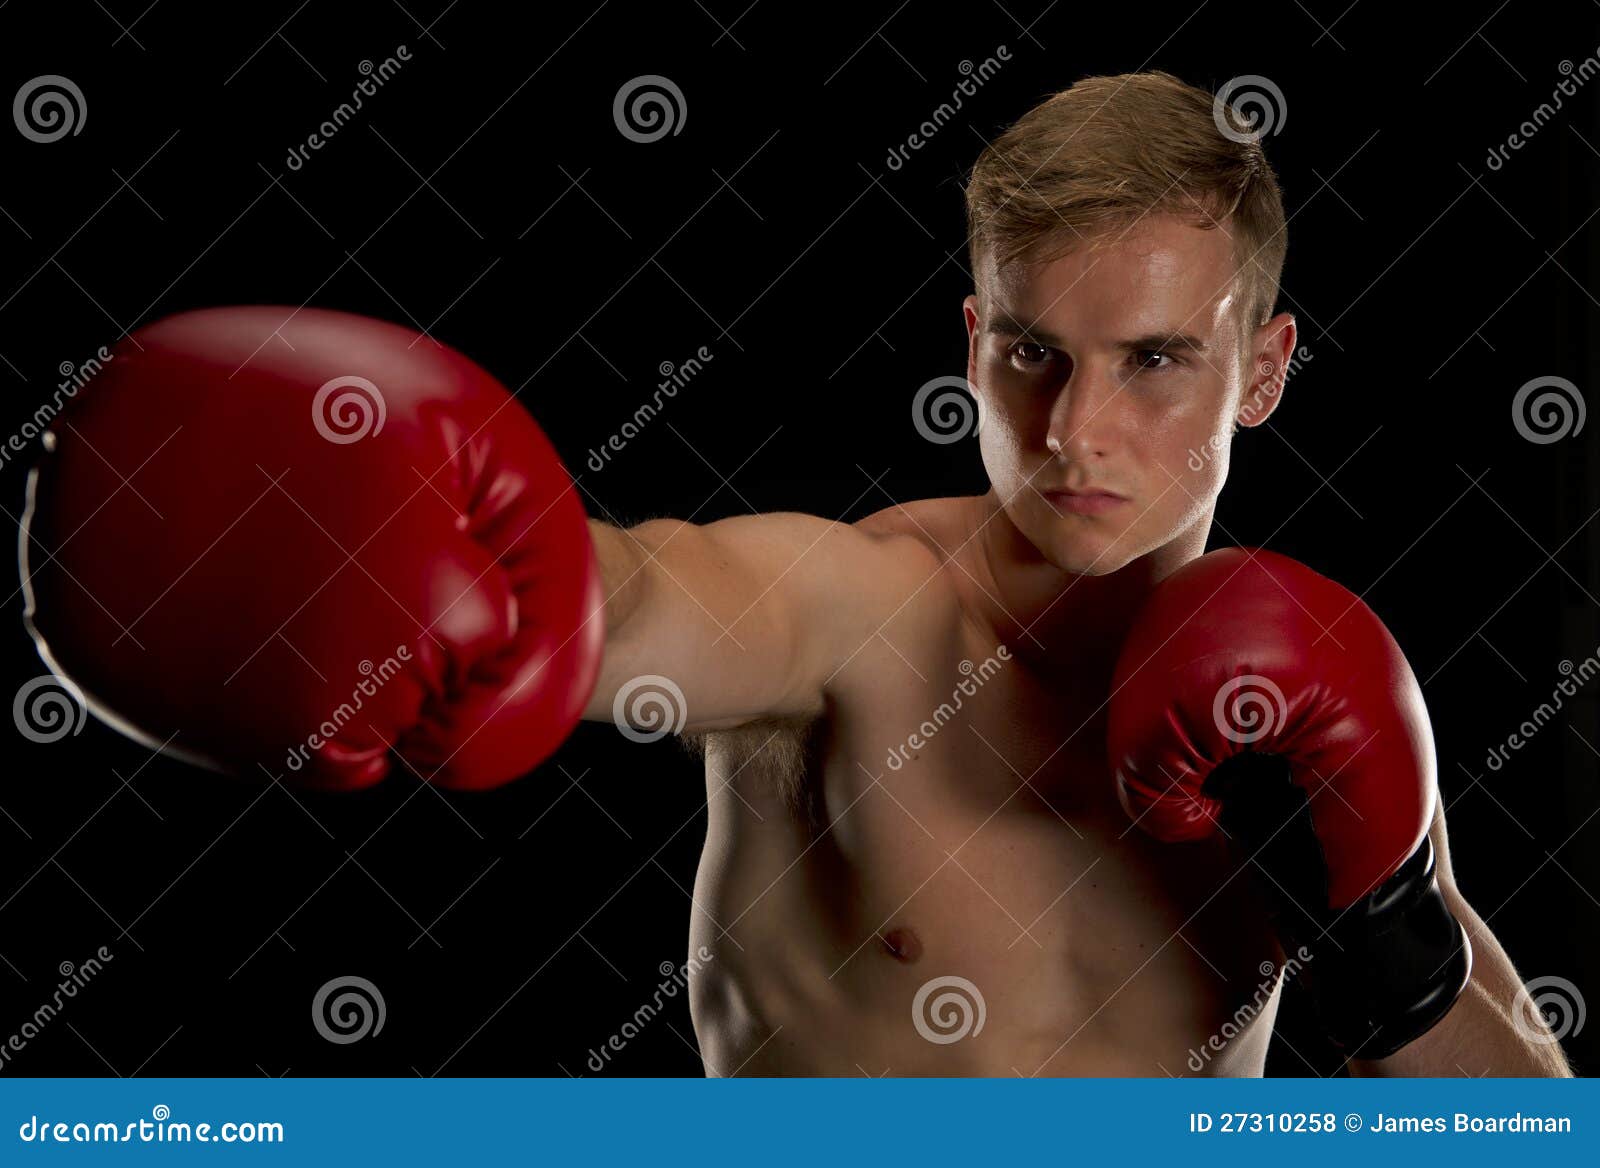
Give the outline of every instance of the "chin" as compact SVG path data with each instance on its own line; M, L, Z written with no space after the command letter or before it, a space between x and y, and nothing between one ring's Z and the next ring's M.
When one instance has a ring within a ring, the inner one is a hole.
M1125 550L1133 545L1118 533L1082 532L1065 532L1051 531L1043 541L1035 541L1036 548L1058 569L1078 575L1095 577L1113 574L1126 566L1136 557Z

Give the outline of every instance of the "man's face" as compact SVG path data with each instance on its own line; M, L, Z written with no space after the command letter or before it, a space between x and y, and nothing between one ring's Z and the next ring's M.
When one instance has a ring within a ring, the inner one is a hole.
M976 273L981 295L965 302L970 347L968 375L984 406L979 446L992 484L1013 524L1053 564L1072 573L1106 575L1205 522L1224 481L1233 424L1259 425L1273 409L1295 333L1292 318L1282 314L1261 329L1239 333L1231 238L1224 230L1201 230L1168 216L1151 216L1095 252L1085 247L1050 263L999 271L987 256Z

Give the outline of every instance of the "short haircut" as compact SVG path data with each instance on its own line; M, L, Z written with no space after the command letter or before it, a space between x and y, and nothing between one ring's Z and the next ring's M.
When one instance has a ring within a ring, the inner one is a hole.
M965 190L970 256L975 277L985 253L1002 269L1018 263L1049 262L1082 246L1097 247L1148 214L1166 213L1208 230L1224 224L1232 234L1240 299L1240 322L1248 331L1266 323L1273 315L1287 244L1281 193L1258 136L1237 110L1166 72L1087 77L1035 106L981 152ZM1230 133L1224 133L1218 119L1226 119Z

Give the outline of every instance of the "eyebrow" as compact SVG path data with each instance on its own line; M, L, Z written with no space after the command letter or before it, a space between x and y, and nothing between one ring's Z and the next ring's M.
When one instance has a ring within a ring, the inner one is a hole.
M1157 330L1115 342L1115 347L1124 351L1153 350L1157 351L1186 350L1199 355L1209 351L1209 345L1195 335L1179 331L1161 331ZM987 332L1005 335L1016 335L1055 348L1065 348L1065 342L1048 331L1024 325L1003 309L994 309L986 326Z

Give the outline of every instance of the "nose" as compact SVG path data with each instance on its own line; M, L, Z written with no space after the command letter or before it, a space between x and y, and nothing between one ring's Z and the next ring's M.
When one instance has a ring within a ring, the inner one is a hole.
M1068 461L1086 461L1104 457L1115 426L1115 398L1121 388L1107 378L1097 377L1080 365L1062 388L1051 408L1044 445L1051 453Z

